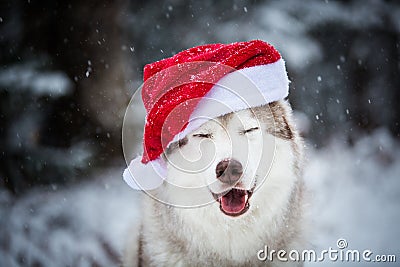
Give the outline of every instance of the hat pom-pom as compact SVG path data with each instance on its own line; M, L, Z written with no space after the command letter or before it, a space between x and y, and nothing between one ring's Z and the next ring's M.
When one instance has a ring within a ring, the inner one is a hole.
M141 157L137 157L131 161L128 167L124 170L123 177L124 181L132 188L138 190L151 190L159 187L164 182L166 175L166 167L164 162L160 157L144 165L141 161Z

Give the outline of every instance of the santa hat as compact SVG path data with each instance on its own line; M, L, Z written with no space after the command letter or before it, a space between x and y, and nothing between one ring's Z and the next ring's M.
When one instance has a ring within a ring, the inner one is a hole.
M177 141L196 129L208 120L228 113L262 105L285 98L288 94L288 79L284 62L279 53L271 44L258 40L228 44L212 44L195 47L181 52L172 57L144 66L144 83L142 89L142 99L147 112L144 130L143 144L144 154L132 160L123 175L125 181L134 189L151 190L161 185L166 177L166 165L161 155L171 143Z

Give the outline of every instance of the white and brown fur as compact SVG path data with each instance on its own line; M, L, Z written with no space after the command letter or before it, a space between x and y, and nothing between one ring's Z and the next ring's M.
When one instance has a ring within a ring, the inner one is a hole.
M164 156L169 161L179 161L182 156L195 158L200 142L205 141L200 148L204 154L208 148L207 141L214 145L215 160L206 170L196 173L185 173L168 165L168 181L178 184L194 186L212 182L210 186L204 186L195 193L199 199L211 199L210 204L194 208L181 208L164 204L144 194L143 203L143 218L142 227L138 237L128 250L125 259L126 266L278 266L282 265L301 266L301 263L287 262L260 262L256 253L266 245L271 249L280 250L303 249L305 189L302 177L302 155L303 143L293 126L290 104L282 100L259 107L228 114L206 123L180 141L171 145ZM218 193L226 189L215 179L215 166L221 160L227 157L234 157L241 161L241 151L233 148L226 149L232 140L237 140L239 149L241 140L246 140L247 144L246 158L248 165L238 186L244 189L256 188L249 201L250 207L248 211L237 217L228 216L221 211L218 202L212 200L212 193ZM175 203L185 199L182 192L166 182L161 188L151 191L152 195L170 203ZM199 140L198 133L206 133L212 134L207 140ZM256 167L252 166L253 154L258 154ZM260 128L246 134L245 129L254 127ZM190 192L188 200L196 197ZM272 158L270 151L274 151Z

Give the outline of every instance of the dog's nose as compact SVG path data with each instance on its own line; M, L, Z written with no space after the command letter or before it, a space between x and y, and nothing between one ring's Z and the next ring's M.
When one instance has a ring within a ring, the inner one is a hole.
M239 181L243 172L242 164L238 161L234 159L225 159L217 164L216 169L216 175L217 177L221 182L233 185Z

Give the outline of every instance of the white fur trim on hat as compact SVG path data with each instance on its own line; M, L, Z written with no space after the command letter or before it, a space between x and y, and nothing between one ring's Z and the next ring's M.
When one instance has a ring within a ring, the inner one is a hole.
M284 59L279 59L278 61L266 65L262 65L241 69L228 74L219 80L201 100L190 117L189 122L185 129L174 137L170 143L176 142L195 130L210 119L218 117L229 113L263 105L279 100L283 99L288 96L289 88L289 82L285 67Z

